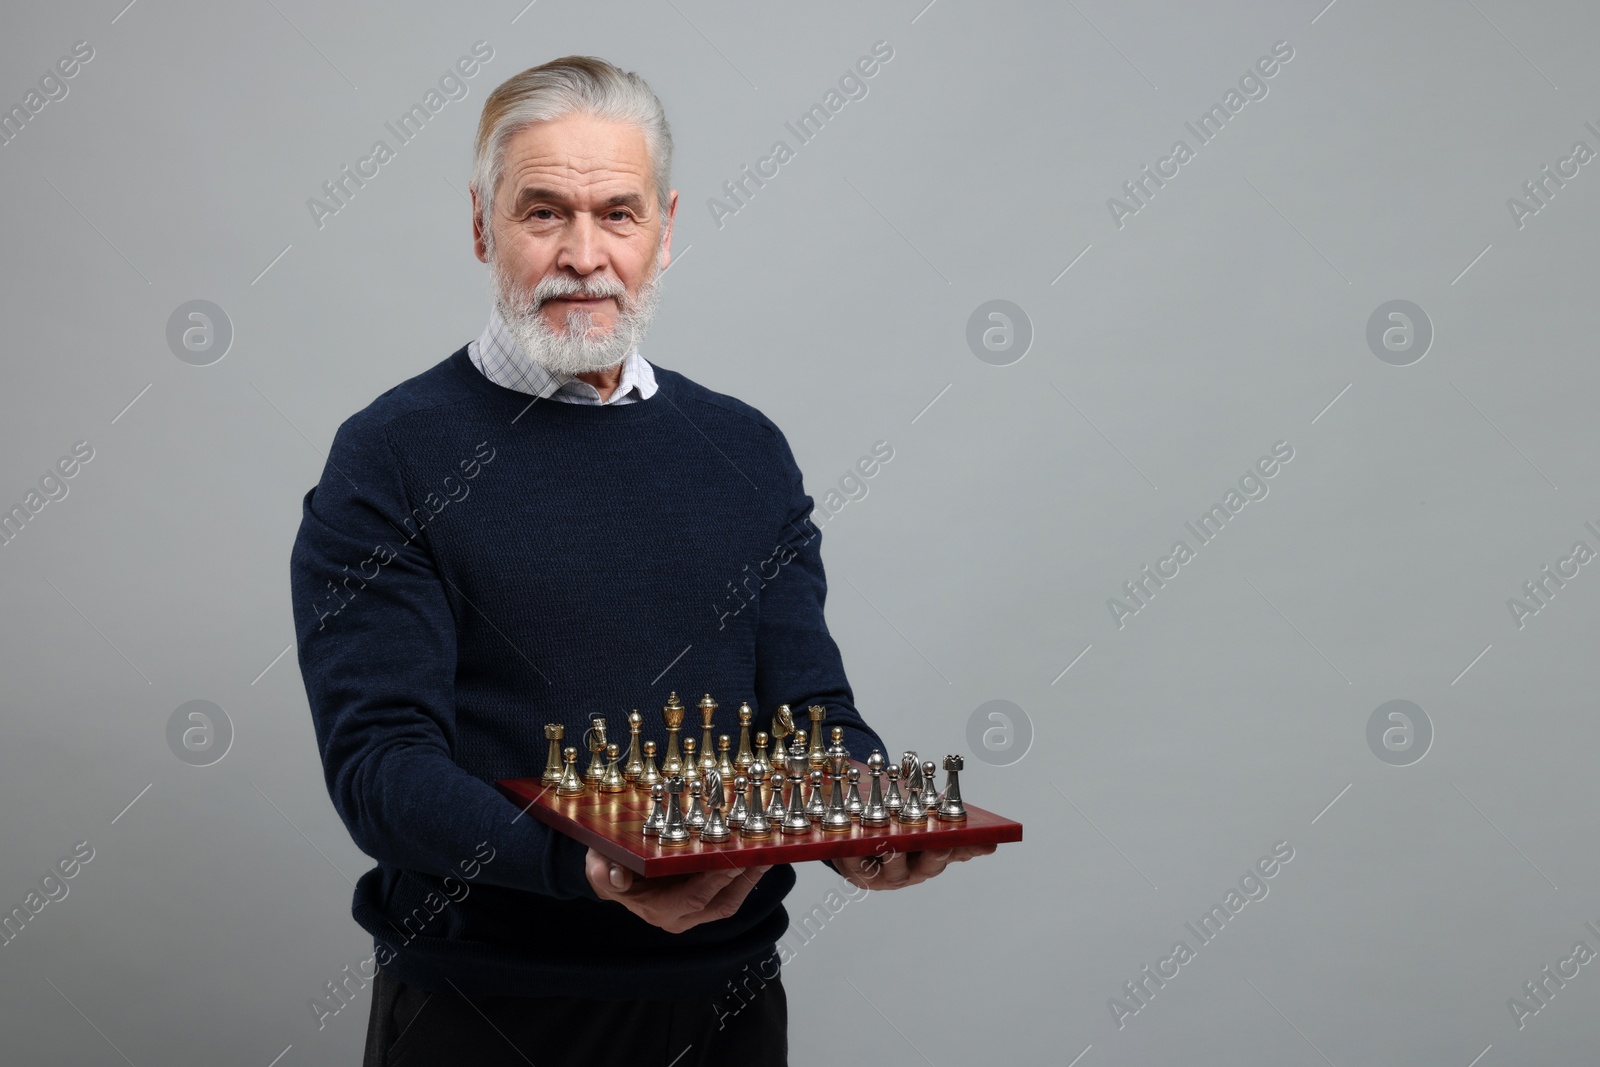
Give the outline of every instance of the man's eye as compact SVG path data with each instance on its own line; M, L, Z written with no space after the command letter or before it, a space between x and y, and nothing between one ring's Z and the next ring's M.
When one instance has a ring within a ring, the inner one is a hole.
M550 209L544 208L540 209L535 209L530 213L530 217L545 221L554 216Z

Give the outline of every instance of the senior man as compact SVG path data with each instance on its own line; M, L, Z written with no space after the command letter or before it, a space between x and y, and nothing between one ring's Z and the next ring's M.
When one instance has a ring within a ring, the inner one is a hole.
M717 693L725 704L822 706L856 759L887 747L860 716L823 614L825 583L811 503L783 433L756 409L646 360L639 352L669 255L678 192L670 189L671 135L661 104L643 79L592 57L566 57L520 73L495 89L482 108L471 187L473 246L489 269L493 310L479 338L389 391L340 426L319 484L307 494L290 566L300 659L331 799L357 845L379 863L358 882L352 913L376 942L366 1064L784 1064L788 1015L775 944L788 924L781 902L796 880L790 865L643 880L519 811L492 783L539 772L548 722L577 738L594 712L619 725L630 708L646 709L645 737L665 740L658 713L670 690ZM868 889L917 883L990 847L836 861L839 874ZM751 588L747 566L776 558L777 575ZM747 602L736 614L712 609L732 588ZM744 976L736 1011L723 996ZM749 991L752 964L764 981Z

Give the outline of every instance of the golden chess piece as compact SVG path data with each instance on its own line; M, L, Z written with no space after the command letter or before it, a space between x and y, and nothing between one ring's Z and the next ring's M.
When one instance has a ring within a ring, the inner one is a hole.
M697 743L693 737L687 737L682 740L683 752L683 767L681 775L684 779L686 791L692 783L702 781L702 773L696 755Z
M813 767L820 766L816 758L825 756L824 736L822 726L826 712L825 708L819 705L810 705L807 710L811 724L809 753Z
M778 708L773 717L770 733L775 748L781 752L784 742L794 732L795 727L790 706L782 703Z
M703 731L699 747L699 768L702 777L707 770L716 767L716 751L713 730L713 717L718 706L717 702L709 694L705 694L697 705L701 715Z
M586 789L584 781L579 775L577 769L577 748L572 746L568 746L563 749L563 766L562 775L556 790L558 795L568 797L584 795Z
M679 735L686 709L675 692L671 692L667 703L663 708L663 717L668 734L668 740L661 767L662 774L667 777L683 775L683 759L680 748Z
M621 754L620 747L614 741L606 745L606 755L608 762L602 778L599 784L599 792L606 794L611 794L623 792L628 788L627 781L622 775L620 766Z
M735 770L740 774L748 774L748 769L754 758L751 746L750 725L753 718L753 712L748 702L743 702L738 710L738 718L740 726L738 749L734 758Z
M625 779L630 783L636 781L643 769L643 763L641 757L641 736L643 716L634 708L627 717L630 731L630 742L622 772Z
M717 752L716 767L726 783L731 783L736 774L735 768L729 754L731 747L731 737L726 734L720 734L717 740Z
M552 723L546 725L544 729L548 744L547 762L540 781L547 786L555 786L561 781L563 764L561 742L564 736L564 727L560 724Z
M656 743L652 740L645 740L642 746L644 753L641 766L641 770L634 783L639 789L650 790L653 785L663 782L664 778L656 766Z
M584 782L598 784L605 774L604 758L607 742L605 720L599 716L592 716L590 729L586 730L583 739L591 754L591 761L583 774Z

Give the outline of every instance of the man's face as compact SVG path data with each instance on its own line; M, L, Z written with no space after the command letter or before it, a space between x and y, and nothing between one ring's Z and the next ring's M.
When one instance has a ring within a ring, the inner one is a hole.
M651 164L643 132L635 127L579 113L525 127L506 144L501 184L496 192L490 233L483 232L478 191L473 190L475 247L478 257L492 267L492 292L510 331L532 358L554 371L575 374L616 366L638 342L653 313L660 270L670 262L670 232L677 199L675 191L664 218L656 202Z

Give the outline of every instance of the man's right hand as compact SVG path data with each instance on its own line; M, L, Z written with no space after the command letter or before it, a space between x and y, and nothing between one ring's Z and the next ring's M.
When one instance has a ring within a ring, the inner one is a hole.
M610 860L591 848L586 856L586 877L600 899L616 901L649 923L672 933L681 933L699 924L732 916L770 866L736 868L654 878L644 878Z

